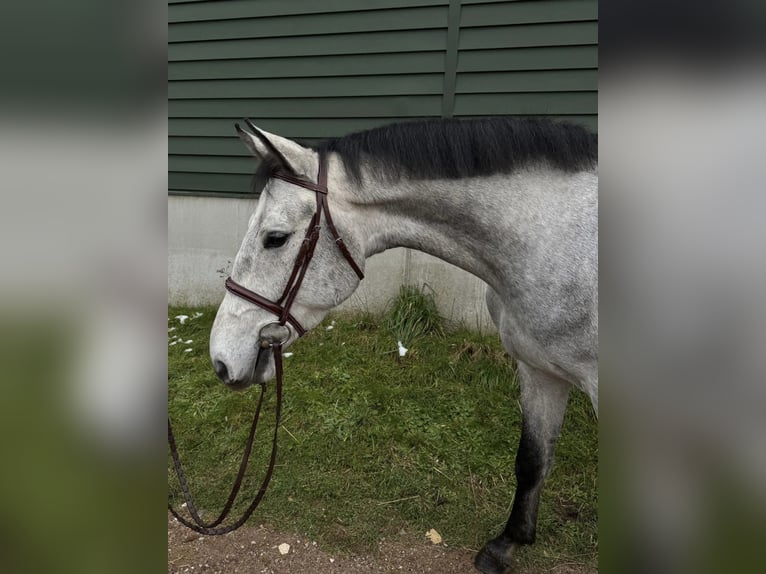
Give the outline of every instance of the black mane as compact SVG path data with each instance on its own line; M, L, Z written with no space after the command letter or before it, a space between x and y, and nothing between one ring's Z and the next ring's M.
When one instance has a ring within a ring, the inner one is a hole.
M473 119L436 119L392 124L323 141L313 148L321 153L337 152L340 156L349 175L357 182L361 181L363 164L375 179L394 181L403 176L413 179L456 179L500 173L508 174L519 168L538 162L546 162L553 167L569 172L591 169L597 164L597 136L579 125L529 118L493 117Z

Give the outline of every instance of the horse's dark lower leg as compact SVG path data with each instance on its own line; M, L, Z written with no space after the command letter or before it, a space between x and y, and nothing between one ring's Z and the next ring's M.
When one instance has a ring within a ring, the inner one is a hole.
M538 506L542 485L552 466L555 447L568 400L571 384L519 363L519 371L521 383L522 431L515 467L517 486L510 517L502 534L485 545L475 559L475 567L484 574L507 574L511 572L511 559L515 549L524 544L531 544L535 541Z

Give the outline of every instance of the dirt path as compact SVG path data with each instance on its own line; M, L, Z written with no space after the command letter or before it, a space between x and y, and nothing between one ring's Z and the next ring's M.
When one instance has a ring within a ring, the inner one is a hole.
M324 551L314 542L293 534L281 533L267 526L242 528L227 535L215 537L202 537L180 525L170 516L168 526L168 574L305 574L356 574L389 573L478 574L472 565L473 552L466 549L449 548L442 544L434 545L425 539L402 542L381 542L378 554L343 556L331 554ZM597 570L570 565L563 565L552 570L557 574L595 574ZM290 551L284 555L280 554L279 545L290 544Z

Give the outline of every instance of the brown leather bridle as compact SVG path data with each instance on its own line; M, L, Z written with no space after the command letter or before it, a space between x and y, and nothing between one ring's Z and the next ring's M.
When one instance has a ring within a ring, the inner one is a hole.
M338 232L332 219L328 203L327 173L324 164L324 158L320 155L317 179L317 183L295 177L282 171L274 172L273 177L315 192L316 198L316 208L308 227L289 279L281 295L275 302L252 291L237 283L229 276L224 283L228 291L244 299L269 311L278 317L278 324L282 326L289 324L294 328L299 337L304 335L306 331L298 321L290 312L313 256L320 235L322 214L324 216L328 229L332 235L339 250L361 281L365 276L353 258Z
M276 458L278 431L281 419L282 389L283 378L282 355L283 344L290 338L289 325L293 327L300 338L307 331L290 312L313 256L320 235L322 215L341 253L360 279L364 278L363 272L353 258L338 232L331 217L328 202L327 174L323 158L320 154L317 179L316 183L293 176L283 171L272 173L273 177L315 192L316 198L316 210L310 222L287 283L279 299L273 301L246 288L228 277L224 284L228 291L274 314L278 320L266 325L261 329L258 340L259 350L253 369L253 373L263 351L271 349L274 356L277 399L274 431L272 441L272 450L267 472L256 495L241 517L226 527L218 527L228 515L240 489L248 464L263 400L266 385L262 383L259 399L239 469L235 481L222 511L216 519L208 522L202 519L193 501L180 460L171 425L168 417L168 441L174 466L191 519L184 517L168 503L169 510L181 523L200 534L219 535L233 531L246 522L262 499L272 476ZM267 334L266 329L274 324L286 328L287 335L279 339Z

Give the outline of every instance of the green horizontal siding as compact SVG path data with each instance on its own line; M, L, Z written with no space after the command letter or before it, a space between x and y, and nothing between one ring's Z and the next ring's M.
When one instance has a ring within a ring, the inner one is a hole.
M397 117L357 118L346 117L340 118L317 118L313 117L305 118L266 118L252 113L249 117L260 127L273 133L278 133L286 137L303 139L308 138L320 138L335 137L351 132L364 130L394 122L401 122L419 118ZM226 118L169 118L168 123L169 136L218 137L235 136L234 123L242 121L242 116L233 116Z
M335 55L218 60L168 62L168 78L171 82L177 80L213 79L284 78L299 77L320 78L337 76L366 75L402 75L420 73L444 73L444 51L439 51L427 52Z
M545 114L545 118L556 121L571 123L582 125L595 133L598 127L598 118L597 114ZM475 115L461 115L460 118L481 118L490 116L490 114L480 115ZM528 115L520 114L516 114L516 117L539 117L541 114L532 114Z
M405 121L418 118L389 117L377 118L328 118L324 119L310 118L263 118L253 115L252 120L260 127L268 131L289 137L299 139L332 137L379 126L398 121ZM241 117L229 118L169 118L168 123L170 136L188 136L201 138L216 137L235 137L234 122L241 122Z
M459 2L444 0L290 0L168 1L169 193L239 197L247 194L255 162L235 134L233 124L247 116L265 130L308 142L401 121L447 115L464 118L496 115L545 116L597 129L598 10L596 0L463 0Z
M357 0L256 0L229 0L225 1L193 0L192 4L171 6L168 21L172 23L180 22L217 20L311 14L323 14L354 11L379 10L425 6L446 6L449 0L365 0L361 2ZM170 4L177 3L171 0Z
M367 33L339 34L330 37L318 35L301 37L300 41L290 37L188 42L168 45L168 61L275 57L342 54L432 51L443 49L446 37L446 30L405 30Z
M347 77L327 77L247 79L207 80L196 81L169 82L168 95L171 99L200 99L220 97L222 95L226 98L251 98L255 99L272 98L310 97L315 98L438 94L442 94L443 80L443 73L433 74L390 75Z
M168 143L168 152L171 156L223 156L235 158L248 158L252 167L254 159L250 152L242 144L241 140L234 135L217 137L202 137L170 136ZM303 143L309 145L320 141L324 138L297 138ZM233 127L229 132L234 132Z
M446 10L441 6L399 10L382 10L366 13L362 19L358 12L318 14L261 18L250 18L209 22L193 22L176 24L170 27L168 37L170 43L206 40L226 40L238 38L253 38L311 36L332 34L439 28L446 28Z
M457 67L457 72L485 72L517 70L538 70L575 68L580 69L587 68L596 69L598 62L598 48L595 44L590 46L540 47L528 48L492 49L463 51L458 54Z
M170 190L181 190L201 192L223 192L241 194L247 194L253 175L237 174L201 173L179 172L169 171L168 176L168 184Z
M598 3L593 0L549 0L512 2L463 0L460 21L459 49L457 54L454 111L455 117L467 117L493 115L539 115L582 124L595 131L597 127Z
M183 136L169 136L168 141L168 152L171 157L175 155L194 156L212 156L245 157L253 161L253 156L242 143L240 139L234 135L234 129L229 123L229 135L220 137L214 136L199 137ZM320 142L324 138L297 138L302 142L308 145Z
M457 94L455 98L455 116L476 114L478 110L482 110L482 115L548 115L571 114L588 114L597 107L597 92L567 92L551 93L539 92L535 93L507 94L497 93L467 94Z
M257 163L254 157L230 157L210 156L188 155L169 155L169 170L172 172L205 173L215 174L219 173L228 174L252 175L257 167Z
M459 49L464 50L495 48L546 46L556 46L596 44L598 27L596 22L576 22L572 23L536 24L474 28L461 29Z
M168 142L168 153L172 155L210 155L252 157L248 150L244 147L238 137L234 137L232 128L228 137L216 137L176 136L170 135Z
M458 74L456 88L456 93L504 93L529 92L592 91L597 83L597 70L584 70L523 71L519 72L475 72Z
M331 118L354 117L424 116L440 114L441 95L431 96L357 97L316 98L239 99L170 100L168 112L170 118L187 117L279 117L302 117L309 118L318 117Z
M597 3L590 0L551 0L545 1L533 0L527 1L496 3L486 3L463 6L461 16L461 27L493 26L551 22L570 22L582 20L596 20L598 16L597 11Z

